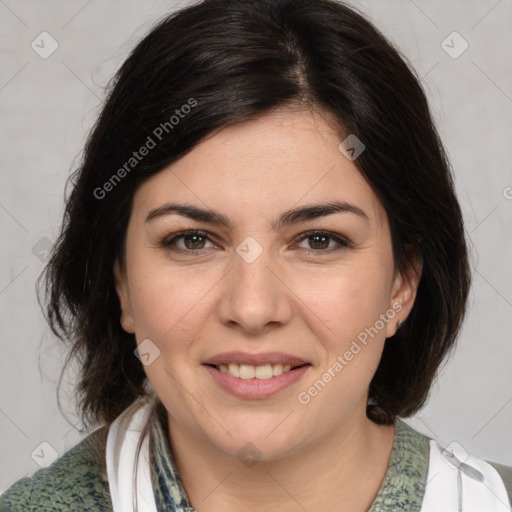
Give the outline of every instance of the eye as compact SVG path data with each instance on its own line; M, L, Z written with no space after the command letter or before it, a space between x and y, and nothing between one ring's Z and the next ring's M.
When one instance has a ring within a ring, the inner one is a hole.
M161 245L170 250L178 252L193 252L205 249L204 245L206 241L212 242L211 240L206 232L196 230L181 232L166 238L161 243ZM185 247L179 247L178 245L178 241L182 241Z
M192 230L174 234L162 240L161 246L171 251L192 254L208 248L204 244L208 242L213 243L207 232L196 230ZM331 232L323 231L310 231L301 235L298 240L300 243L307 241L309 246L306 250L313 253L328 253L341 250L353 246L350 242L344 238Z
M309 246L310 247L305 249L311 252L329 252L338 251L352 246L349 241L342 237L333 233L325 231L311 231L304 234L299 239L300 242L307 241ZM330 246L330 242L334 242L334 246Z

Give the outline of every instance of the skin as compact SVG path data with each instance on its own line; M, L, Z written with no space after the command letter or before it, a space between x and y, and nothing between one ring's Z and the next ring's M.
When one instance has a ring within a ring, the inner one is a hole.
M396 332L398 319L404 322L414 303L422 265L417 262L403 275L395 271L387 214L356 166L337 149L343 139L329 115L320 111L279 109L265 116L216 131L180 160L146 180L136 191L127 232L125 265L116 264L114 270L122 312L121 323L126 332L135 333L138 344L148 337L162 352L144 371L169 413L169 442L186 491L196 511L281 511L368 510L383 481L392 449L394 426L378 426L366 417L368 386L379 363L385 340ZM210 356L234 350L256 353L278 351L297 356L312 364L300 380L274 396L258 400L235 397L219 387L201 363ZM395 302L402 310L305 406L296 398L326 372L365 328L372 326ZM271 223L289 209L336 200L349 202L365 212L367 219L350 212L337 213L277 229ZM234 225L229 229L171 214L144 221L151 210L172 201L214 210L228 217ZM249 236L256 240L263 252L249 264L235 250ZM190 228L208 232L211 239L178 239L168 248L160 242ZM350 247L339 246L334 239L301 238L308 230L324 230L350 240ZM248 442L258 461L246 466L236 455Z

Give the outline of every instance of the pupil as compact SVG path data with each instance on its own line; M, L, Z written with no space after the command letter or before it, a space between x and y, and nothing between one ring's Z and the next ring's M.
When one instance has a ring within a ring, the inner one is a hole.
M317 240L321 240L324 242L320 242L320 244L325 245L325 241L327 240L327 237L322 235L315 235L312 237L314 241L313 243L314 245L317 244ZM324 247L323 247L321 248L326 248Z
M194 240L191 245L193 246L191 248L187 242L187 249L188 248L195 249L197 248L196 245L197 240L202 238L202 236L198 235L189 235L186 239L188 243L189 242L195 239L195 243Z

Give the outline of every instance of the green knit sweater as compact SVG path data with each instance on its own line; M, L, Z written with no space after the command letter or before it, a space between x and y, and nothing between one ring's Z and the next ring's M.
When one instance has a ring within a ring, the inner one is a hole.
M68 511L113 511L103 454L108 430L104 427L95 431L66 453L49 467L38 471L31 477L24 478L13 484L0 498L0 512L21 512L44 511L49 512ZM421 510L428 470L429 438L413 429L397 418L391 458L385 478L369 512L406 510L410 512ZM166 432L166 427L160 414L152 423L150 449L153 456L153 487L158 511L183 511L190 505L173 461ZM491 463L500 474L505 484L512 504L512 467Z

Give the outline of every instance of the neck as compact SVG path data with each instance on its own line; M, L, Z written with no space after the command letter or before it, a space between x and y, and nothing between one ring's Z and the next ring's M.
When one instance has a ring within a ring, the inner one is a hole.
M295 449L293 453L279 459L243 462L218 450L202 437L195 434L169 417L169 437L175 462L183 484L191 503L198 512L206 512L222 510L226 512L245 510L249 511L276 510L284 512L295 512L301 510L335 510L351 512L364 512L371 506L385 477L392 450L394 435L394 425L379 426L364 416L358 415L320 442Z

